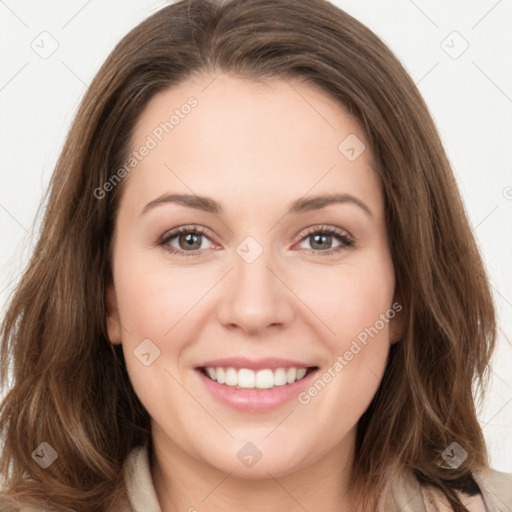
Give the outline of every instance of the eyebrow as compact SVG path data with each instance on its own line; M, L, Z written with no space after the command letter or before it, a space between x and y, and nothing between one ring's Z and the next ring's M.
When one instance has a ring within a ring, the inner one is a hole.
M302 214L307 212L324 208L332 204L353 204L363 210L369 217L374 218L373 214L367 205L362 201L356 197L345 193L340 194L320 195L305 198L300 198L290 203L286 215ZM173 194L170 193L162 195L146 204L140 215L141 216L151 209L164 204L173 203L177 203L187 207L215 214L222 214L222 207L220 203L208 197L186 194Z

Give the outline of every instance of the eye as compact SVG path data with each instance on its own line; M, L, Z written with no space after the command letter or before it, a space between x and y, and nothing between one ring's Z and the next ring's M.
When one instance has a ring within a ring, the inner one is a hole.
M198 252L208 248L207 240L211 240L206 236L206 232L201 226L183 226L166 233L158 243L161 246L169 253L179 256L193 256L198 254ZM315 226L302 234L299 244L308 241L311 248L306 250L311 253L326 256L339 252L352 246L354 241L350 235L342 229L329 226ZM339 244L332 248L333 240L337 240Z
M164 247L169 253L181 256L190 256L197 255L198 251L209 248L203 242L210 239L205 234L205 230L198 226L183 226L178 228L177 228L168 233L166 233L158 245Z
M332 255L352 246L355 242L350 235L342 229L329 226L316 226L309 229L301 238L302 243L309 241L311 249L307 249L309 253L318 254L325 256ZM339 241L338 245L332 248L333 239Z

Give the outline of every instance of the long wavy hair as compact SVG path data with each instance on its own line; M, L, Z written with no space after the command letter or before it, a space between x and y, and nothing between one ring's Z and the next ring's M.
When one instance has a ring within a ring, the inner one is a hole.
M383 380L368 410L359 421L351 484L360 499L361 511L392 493L387 476L399 470L443 491L455 511L465 511L455 492L470 483L472 473L488 466L487 451L475 409L484 391L496 334L495 313L487 277L449 163L428 110L413 81L386 45L371 30L326 0L182 0L163 7L127 34L111 53L89 86L74 120L49 185L43 223L33 255L10 299L1 332L0 382L7 391L0 408L2 500L8 510L18 510L28 504L66 512L111 511L124 488L122 468L130 450L150 439L149 416L131 387L121 348L108 342L106 289L111 280L111 237L124 181L99 200L96 193L126 161L135 124L153 96L201 73L225 73L257 80L296 80L318 86L357 117L369 140L385 195L385 212L404 325L402 338L392 346ZM466 460L455 470L444 464L440 454L455 440L469 453ZM45 470L34 461L32 453L44 441L57 451L58 459Z

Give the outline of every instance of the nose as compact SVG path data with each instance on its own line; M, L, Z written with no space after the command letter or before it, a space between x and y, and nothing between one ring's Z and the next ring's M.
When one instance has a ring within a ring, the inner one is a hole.
M259 335L269 327L282 328L291 323L294 315L293 299L294 295L287 286L286 277L278 270L279 266L270 256L270 251L265 251L254 261L250 263L246 261L235 252L233 256L234 269L228 274L217 311L219 321L227 328L233 329L238 328L248 335Z

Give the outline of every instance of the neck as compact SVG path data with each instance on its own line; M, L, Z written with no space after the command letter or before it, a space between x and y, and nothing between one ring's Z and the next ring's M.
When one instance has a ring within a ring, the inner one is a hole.
M210 465L195 458L184 452L167 438L163 438L153 428L153 462L151 470L153 481L162 512L186 511L191 512L239 512L242 507L244 512L271 511L304 512L304 510L321 510L325 512L353 512L354 508L347 484L352 460L355 432L350 433L341 444L311 464L291 471L285 474L272 474L272 470L265 471L263 476L252 478L237 475L235 471L223 472Z

